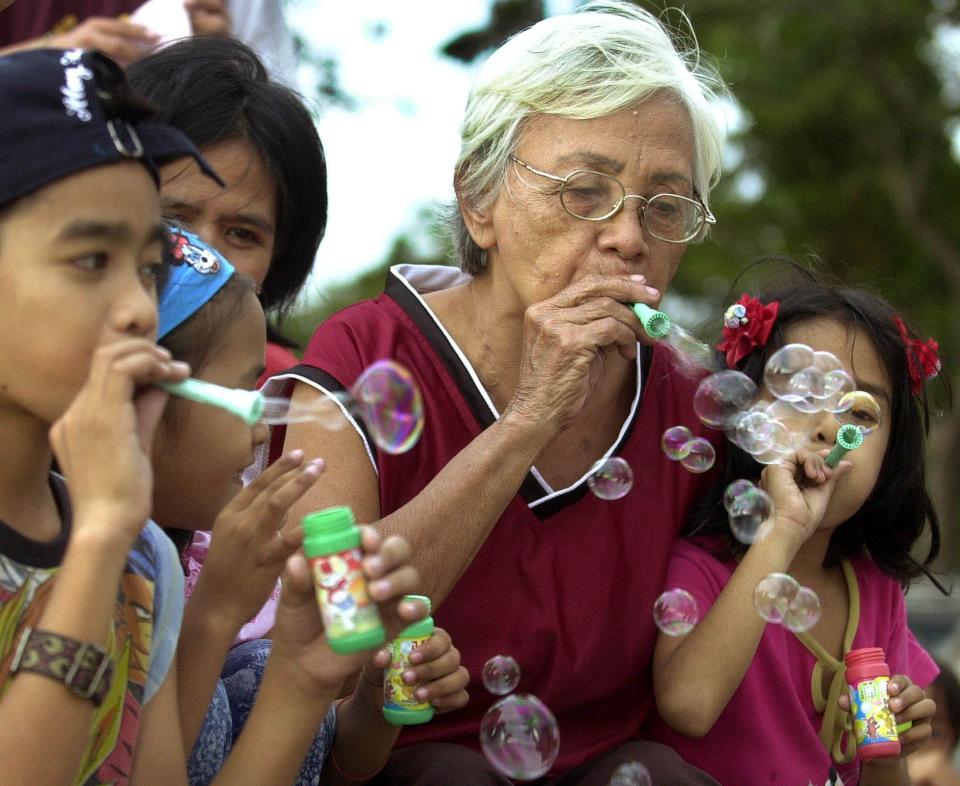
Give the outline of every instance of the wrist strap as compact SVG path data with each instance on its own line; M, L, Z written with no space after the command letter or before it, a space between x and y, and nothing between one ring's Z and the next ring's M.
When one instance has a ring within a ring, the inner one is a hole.
M112 681L113 665L105 650L97 645L82 642L50 631L36 630L28 626L23 630L11 664L11 675L24 671L48 677L62 683L74 694L99 706L108 692Z

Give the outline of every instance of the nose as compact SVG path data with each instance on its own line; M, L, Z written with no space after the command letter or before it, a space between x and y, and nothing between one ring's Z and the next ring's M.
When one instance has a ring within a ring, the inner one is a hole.
M835 444L837 434L841 425L833 413L824 411L819 414L813 425L812 432L813 441L817 444L817 448L833 446Z
M601 250L608 250L616 252L622 259L629 260L645 256L648 252L648 238L642 222L639 208L641 203L634 200L640 198L628 195L620 209L617 213L602 223L603 227L599 239Z
M153 338L156 333L158 321L157 308L157 297L152 287L145 287L143 281L136 270L131 270L130 274L125 276L119 286L111 318L113 330L121 335L146 338Z

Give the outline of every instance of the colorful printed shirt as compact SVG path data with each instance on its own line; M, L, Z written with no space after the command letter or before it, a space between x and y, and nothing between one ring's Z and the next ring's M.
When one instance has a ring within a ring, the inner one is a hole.
M633 400L607 455L622 457L633 469L637 482L621 500L603 500L589 492L588 472L566 488L553 488L534 466L462 577L434 616L438 624L449 631L471 675L470 702L465 708L404 731L399 744L446 740L478 749L481 718L494 700L480 680L484 662L497 653L514 656L522 670L518 691L536 695L555 713L563 738L554 771L566 771L636 736L652 703L650 667L655 635L651 609L662 587L672 543L705 479L664 458L659 443L664 429L683 423L699 435L705 432L691 408L696 383L675 372L668 351L642 349ZM318 328L304 356L304 364L285 375L330 392L348 389L368 365L391 357L412 372L423 394L425 425L418 443L408 452L392 455L378 449L363 424L350 416L379 478L380 515L389 515L418 495L451 460L500 416L475 370L421 295L464 283L469 277L452 267L397 266L391 270L384 295L341 311ZM444 525L455 532L460 524L455 518Z
M183 607L183 579L172 542L153 522L148 522L130 553L126 570L120 579L114 623L106 647L115 667L111 690L93 715L88 743L75 784L128 784L143 706L156 694L167 674L175 654ZM57 579L58 569L70 537L71 515L65 484L57 475L50 478L63 524L59 538L43 543L29 540L0 521L0 692L10 681L10 664L22 630L38 621Z
M836 698L845 687L843 662L826 652L809 633L796 635L781 625L767 624L755 656L734 696L707 735L695 740L676 733L658 718L651 726L651 737L674 748L686 761L706 771L725 786L751 785L792 786L824 783L833 766L845 786L858 785L860 765L850 731L849 715L836 709ZM843 563L850 607L842 651L870 647L882 647L892 674L905 674L923 688L939 673L936 665L909 630L903 593L899 584L882 572L868 556L859 556ZM702 618L708 612L735 570L737 562L717 560L709 551L690 541L676 542L665 586L683 588L695 597ZM751 607L743 613L756 613Z

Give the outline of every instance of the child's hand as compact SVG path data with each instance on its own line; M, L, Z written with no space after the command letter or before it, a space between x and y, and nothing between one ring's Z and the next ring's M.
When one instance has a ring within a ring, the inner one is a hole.
M237 630L254 616L268 599L288 557L299 547L302 541L302 527L283 527L288 511L314 483L323 470L323 461L318 459L303 465L303 452L298 450L284 455L235 496L217 517L212 530L210 548L190 602L208 603Z
M344 681L358 672L370 654L369 650L347 655L335 654L327 643L308 564L301 552L288 558L283 578L283 587L272 634L274 643L271 658L281 658L285 664L285 670L296 683L296 689L323 699L330 699L338 694ZM368 556L364 561L364 569L370 582L368 586L369 595L377 604L388 638L395 636L399 631L425 616L426 610L422 603L402 602L403 595L415 593L419 585L419 573L410 563L410 547L402 537L391 537L382 542L372 527L362 527L362 545Z
M430 639L415 648L409 656L413 666L402 675L404 682L410 685L419 685L415 692L416 700L430 702L438 713L448 712L465 706L469 698L466 689L469 682L469 672L461 663L460 653L453 645L450 635L443 628L436 628ZM384 648L377 651L364 667L363 682L380 686L380 697L382 697L383 670L390 664L390 651Z
M153 478L150 458L153 436L169 395L155 383L181 381L190 373L187 364L172 360L169 351L145 339L127 338L102 346L93 355L87 380L60 419L50 429L50 442L58 462L69 483L70 496L74 507L75 537L81 525L88 528L100 524L109 528L102 533L126 552L151 514ZM119 521L124 525L123 538L117 538L116 525Z
M889 705L895 716L895 720L898 725L908 721L912 721L912 727L898 734L901 745L900 758L905 757L918 750L928 741L932 734L931 721L936 712L936 703L925 695L925 691L913 683L909 677L901 674L892 676L888 683ZM843 693L838 700L841 709L846 712L850 712L850 696Z
M816 454L800 448L796 454L764 467L759 486L769 494L775 506L775 523L774 532L791 540L796 547L800 546L815 532L822 521L837 481L851 470L852 466L848 461L841 461L833 470L825 464L826 451Z

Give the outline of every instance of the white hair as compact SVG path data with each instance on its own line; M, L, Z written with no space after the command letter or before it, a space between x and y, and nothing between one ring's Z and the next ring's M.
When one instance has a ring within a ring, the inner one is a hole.
M677 98L690 117L694 140L693 180L697 195L708 207L710 190L719 179L724 131L709 103L726 92L717 72L702 61L695 39L688 48L675 44L664 24L653 14L623 0L595 0L569 14L548 18L508 39L480 68L468 98L461 129L461 151L454 170L459 201L479 209L493 202L503 185L510 155L516 151L526 122L535 115L550 114L577 120L604 117L636 105L658 92L669 92ZM486 265L486 254L470 238L459 210L453 210L453 230L462 268L474 275Z

